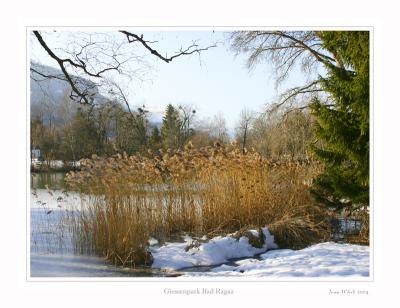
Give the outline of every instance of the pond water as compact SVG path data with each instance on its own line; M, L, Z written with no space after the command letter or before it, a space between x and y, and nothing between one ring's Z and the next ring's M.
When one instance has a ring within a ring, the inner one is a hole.
M32 172L30 176L31 180L31 186L30 184L31 189L65 189L66 187L65 177L66 173L64 172L40 172L38 173Z
M146 267L128 268L117 267L110 264L99 256L77 253L74 248L71 229L66 218L66 213L72 209L79 209L82 196L75 192L66 191L67 187L65 180L65 172L41 172L39 173L31 173L30 223L30 269L31 277L173 277L180 276L182 273L168 271ZM212 268L188 269L201 272Z
M30 259L31 277L150 277L156 277L173 276L173 274L148 268L141 268L131 269L112 266L99 257L92 255L77 254L73 248L71 233L65 220L65 212L70 207L75 207L79 206L80 198L77 193L69 192L61 194L67 187L65 180L66 172L43 172L35 173L31 172L31 182L30 231Z

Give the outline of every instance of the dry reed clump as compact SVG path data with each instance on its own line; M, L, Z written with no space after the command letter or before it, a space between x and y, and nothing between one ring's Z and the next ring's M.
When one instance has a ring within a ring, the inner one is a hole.
M126 265L150 262L147 240L149 236L161 237L183 232L199 235L220 235L243 229L267 226L275 236L278 246L295 248L301 247L326 237L329 233L325 211L314 202L308 188L308 184L320 168L313 163L293 161L281 162L268 161L254 151L243 153L234 145L217 145L194 150L189 143L184 150L173 151L169 150L153 158L123 155L107 158L94 157L81 161L82 171L68 175L67 180L72 187L94 195L95 202L82 209L76 234L87 247L89 246L115 263Z
M105 197L93 197L83 210L80 211L72 225L74 226L73 234L77 250L81 252L94 252L99 255L103 256L114 264L123 266L134 267L141 264L150 265L152 262L152 256L147 250L147 242L149 238L149 233L146 226L144 217L141 217L141 210L138 205L127 200L119 200L118 197L110 196Z

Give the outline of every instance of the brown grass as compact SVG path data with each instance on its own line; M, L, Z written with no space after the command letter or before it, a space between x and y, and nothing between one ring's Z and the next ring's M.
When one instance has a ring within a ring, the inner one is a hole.
M194 150L189 144L184 150L175 152L168 151L152 158L137 156L120 155L109 158L100 158L95 156L91 159L82 161L82 171L68 175L67 181L74 187L96 196L81 212L76 231L78 242L86 247L90 247L116 264L133 265L140 263L150 263L151 259L147 252L147 241L149 236L162 237L184 232L196 235L220 235L235 231L266 226L270 229L280 247L300 248L327 237L329 233L325 210L317 205L310 194L308 185L320 168L313 162L274 162L266 160L253 150L244 154L234 145L228 146L218 145Z

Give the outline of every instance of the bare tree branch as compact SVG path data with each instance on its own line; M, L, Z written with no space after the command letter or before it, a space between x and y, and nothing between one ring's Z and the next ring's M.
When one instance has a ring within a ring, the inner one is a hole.
M310 46L304 43L304 41L298 39L293 35L288 34L288 32L278 31L274 31L270 33L289 39L294 42L303 48L311 53L318 61L330 66L334 64L331 62L335 62L335 58L334 60L333 58L323 54L312 48L311 48L311 44ZM319 44L313 44L312 46L321 46L321 44L317 43Z
M147 41L143 39L143 35L139 36L136 34L126 31L120 31L121 33L126 35L127 38L129 43L140 42L148 51L149 49L150 53L167 63L169 63L174 59L178 57L186 55L190 55L196 53L200 54L201 52L217 46L215 44L204 48L197 48L200 46L194 42L189 46L185 49L180 49L180 51L174 55L170 57L165 57L161 55L158 51L152 48L149 44L154 43L154 40L153 42Z
M67 81L70 85L72 89L76 94L79 98L79 102L81 103L90 104L90 103L87 97L88 93L83 92L85 91L80 91L77 87L75 82L67 71L65 65L66 62L72 62L71 60L67 59L61 59L57 56L55 54L49 47L46 43L41 35L38 31L33 31L34 34L38 40L41 46L43 47L50 57L54 59L58 64ZM71 99L75 98L71 93Z
M44 74L44 73L37 70L31 66L30 69L31 72L45 78L40 80L35 78L35 77L31 75L31 78L35 81L40 82L49 79L55 79L64 81L68 81L63 77L58 75Z
M282 99L281 102L275 105L274 108L278 108L280 107L292 99L301 94L314 93L323 91L322 89L317 87L317 86L320 82L320 80L316 80L305 86L301 87L296 87L289 90L285 93L282 95Z
M109 93L117 98L117 100L124 102L126 106L129 113L133 116L134 116L134 114L131 109L129 103L128 99L125 94L121 87L116 83L114 82L112 82L112 86L116 88L116 90L115 92L112 88Z
M307 109L311 107L311 104L307 104L299 107L294 107L287 110L283 113L282 117L283 119L287 118L287 117L291 112L295 111L299 111ZM329 107L333 107L336 105L334 104L326 104L324 106Z

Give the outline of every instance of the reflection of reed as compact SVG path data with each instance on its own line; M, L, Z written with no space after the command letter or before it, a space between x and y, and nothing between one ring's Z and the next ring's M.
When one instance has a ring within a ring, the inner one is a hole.
M38 172L40 173L31 172L31 189L63 189L65 186L65 180L64 182L65 173L63 172Z
M69 201L54 197L54 192L47 191L39 195L37 190L32 190L31 195L33 206L30 210L30 242L31 252L42 254L48 254L73 252L72 242L71 240L72 236L69 216L68 212L75 212L73 211L67 211L65 207L74 207L67 204L61 204ZM45 198L46 202L39 199L41 198ZM55 204L57 204L57 208L55 208ZM64 210L60 208L64 206Z

